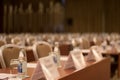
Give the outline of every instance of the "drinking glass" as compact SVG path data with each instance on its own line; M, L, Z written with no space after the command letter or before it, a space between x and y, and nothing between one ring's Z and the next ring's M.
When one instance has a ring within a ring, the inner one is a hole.
M19 60L17 59L11 59L10 62L10 73L11 75L8 80L15 80L13 79L17 78L18 73L16 72L18 72L17 67L18 69Z

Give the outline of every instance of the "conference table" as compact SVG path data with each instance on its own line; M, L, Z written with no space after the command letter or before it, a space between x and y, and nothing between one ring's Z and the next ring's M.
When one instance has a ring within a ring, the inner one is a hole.
M120 52L118 52L114 47L110 50L106 51L102 53L104 57L105 56L109 56L112 57L111 60L113 58L114 59L116 58L112 56L116 56L117 58L118 59L114 61L117 62L118 66L117 67L118 72L117 70L117 76L119 80L120 78Z
M108 50L107 48L103 50L99 50L101 51L100 54L101 52L104 57L110 57L110 59L111 63L115 63L113 62L117 63L117 78L120 79L120 52L118 51L117 50L114 46L110 47L112 46L108 46L109 48ZM83 49L82 51L84 55L88 55L90 53L90 49ZM116 58L117 58L117 59L116 60ZM112 67L112 66L111 65L111 67Z
M108 58L103 58L102 60L98 61L89 61L87 62L87 66L85 68L78 70L77 71L74 67L69 69L63 69L63 65L65 64L65 59L63 62L61 59L62 67L58 68L58 73L59 71L60 77L56 80L110 80L110 58L106 57ZM27 70L28 72L26 73L30 76L27 78L23 80L31 80L31 77L35 69L35 67L28 67ZM9 73L10 71L8 70L11 70L7 68L5 69L0 69L0 73ZM31 64L36 64L34 61L34 63L32 62L28 63ZM39 79L42 80L44 79Z

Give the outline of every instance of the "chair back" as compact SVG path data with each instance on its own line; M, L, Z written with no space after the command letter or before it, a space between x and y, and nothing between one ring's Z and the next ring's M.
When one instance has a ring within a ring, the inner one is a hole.
M3 46L0 48L0 50L1 64L2 68L10 67L10 60L13 59L17 59L19 55L19 53L21 49L19 46L12 44L7 44Z
M40 42L36 42L33 46L33 49L34 55L36 59L37 61L38 59L39 58L44 57L49 55L50 52L52 52L52 47L48 42L42 41L38 41Z
M6 42L4 40L0 40L0 47L6 44Z
M17 37L11 39L11 43L19 46L25 46L25 42L23 38Z
M89 40L85 39L84 37L82 40L81 47L82 45L82 49L89 49L90 48L90 44Z

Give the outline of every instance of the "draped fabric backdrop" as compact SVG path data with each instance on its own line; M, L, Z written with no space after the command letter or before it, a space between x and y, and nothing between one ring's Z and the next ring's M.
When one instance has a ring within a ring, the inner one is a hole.
M3 29L2 25L3 27L2 23L3 25L3 0L0 0L0 31L1 33Z
M72 25L70 25L66 24L67 28L66 30L69 32L77 32L75 31L82 32L120 32L120 21L119 23L120 19L120 0L73 0L75 1L71 0L66 0L66 6L65 4L66 14L66 18L68 19L72 19Z
M120 0L17 0L1 0L1 2L3 1L4 3L0 9L0 23L1 28L0 30L1 32L14 33L28 32L33 33L33 32L38 33L53 32L51 33L60 32L82 32L80 33L89 32L120 32ZM61 5L57 4L57 2L64 2L66 3L61 3ZM0 7L1 5L2 3L0 3ZM4 15L2 14L3 12L4 14ZM6 7L4 6L7 5ZM56 8L57 6L57 10ZM3 23L3 27L2 25Z

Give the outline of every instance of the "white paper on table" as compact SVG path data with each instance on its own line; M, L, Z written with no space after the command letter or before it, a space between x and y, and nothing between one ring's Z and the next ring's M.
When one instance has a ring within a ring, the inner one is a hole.
M94 49L92 49L92 52L94 56L96 61L99 61L103 59L103 58L102 54L98 52Z
M96 50L100 53L105 53L106 52L105 47L106 46L98 46L100 47Z
M76 49L78 50L74 50L69 53L72 55L72 58L76 69L81 69L85 67L86 67L86 63L82 52L80 51L82 50Z
M57 67L53 60L53 56L49 55L49 56L41 58L38 60L40 61L43 72L45 75L47 80L55 80L60 76L58 71L57 68Z
M35 63L27 63L27 67L30 68L36 68L37 64Z
M65 64L64 67L64 69L68 69L74 67L77 69L81 69L85 67L86 65L86 63L83 55L81 51L82 50L76 49L72 51L71 51L68 57L68 59Z
M88 61L95 60L95 56L93 54L91 50L89 54L88 52L88 55L86 57L86 61Z
M97 53L101 56L101 54L106 52L105 47L106 46L92 46L91 50L92 49L94 49L96 52Z
M68 57L69 56L61 56L60 59L62 61L67 61Z
M45 78L45 76L42 69L40 62L38 60L37 65L32 75L31 80L38 80L42 78Z
M106 46L107 45L107 41L105 39L101 45L102 46Z
M0 80L4 80L10 77L12 77L16 76L16 75L4 73L0 73Z
M81 49L82 53L89 53L91 51L88 49L82 49L82 51Z
M106 51L111 51L113 47L111 46L106 46Z
M118 43L117 45L116 43L115 48L117 51L118 52L120 52L120 45Z
M106 52L105 51L103 46L92 46L90 50L91 51L88 55L88 59L99 61L99 60L103 59L102 53Z
M64 69L68 69L74 67L75 67L74 64L71 54L69 54L68 58L64 65Z

